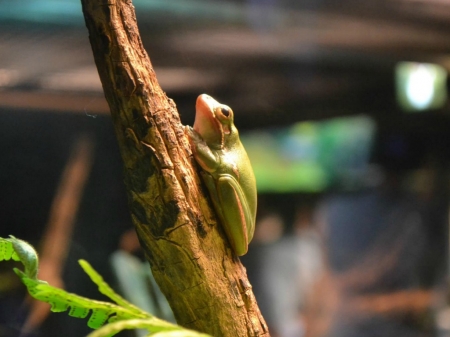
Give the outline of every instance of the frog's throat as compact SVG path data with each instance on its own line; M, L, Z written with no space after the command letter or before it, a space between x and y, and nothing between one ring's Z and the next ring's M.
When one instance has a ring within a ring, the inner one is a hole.
M200 109L196 111L196 116L194 124L194 130L199 133L205 142L210 146L217 148L222 148L224 144L224 132L222 124L215 118L213 110L203 111L207 109Z

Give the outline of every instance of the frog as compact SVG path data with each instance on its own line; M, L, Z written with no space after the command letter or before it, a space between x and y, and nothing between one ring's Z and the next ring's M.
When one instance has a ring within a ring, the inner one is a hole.
M214 209L223 228L231 247L238 257L244 255L248 252L248 246L254 235L257 204L257 193L255 176L247 153L239 137L239 133L234 123L234 111L228 106L220 103L207 94L201 94L196 101L196 112L193 127L186 126L185 130L188 137L194 159L201 168L200 174L207 189Z

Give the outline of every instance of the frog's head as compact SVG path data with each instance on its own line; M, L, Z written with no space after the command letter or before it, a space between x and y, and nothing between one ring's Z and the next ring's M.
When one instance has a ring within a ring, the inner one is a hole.
M226 140L231 134L236 132L233 121L234 117L232 109L225 105L221 104L211 97L205 94L201 94L197 99L196 104L196 115L194 125L194 130L201 135L205 142L210 146L217 148L222 148Z

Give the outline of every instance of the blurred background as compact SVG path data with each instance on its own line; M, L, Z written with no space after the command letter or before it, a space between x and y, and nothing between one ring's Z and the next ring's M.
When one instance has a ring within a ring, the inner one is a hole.
M207 93L235 110L235 120L250 157L258 182L259 202L256 232L248 254L242 258L259 304L274 337L317 336L450 336L448 243L450 128L449 82L447 74L450 69L450 1L446 0L297 0L135 0L135 5L142 38L162 87L176 103L183 123L193 125L195 100L200 93ZM13 235L33 243L41 253L41 279L88 297L98 298L98 293L76 263L79 258L87 259L115 287L134 300L156 314L171 319L167 305L158 293L140 253L128 213L120 159L109 114L91 52L79 0L0 0L0 237ZM86 322L60 314L47 315L49 309L28 301L8 262L0 263L0 336L57 336L61 330L66 337L87 335Z

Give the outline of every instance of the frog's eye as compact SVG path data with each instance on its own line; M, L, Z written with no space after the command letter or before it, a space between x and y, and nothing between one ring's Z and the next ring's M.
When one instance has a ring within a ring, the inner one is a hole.
M221 110L222 114L226 117L229 117L230 113L230 110L227 108L221 108Z

